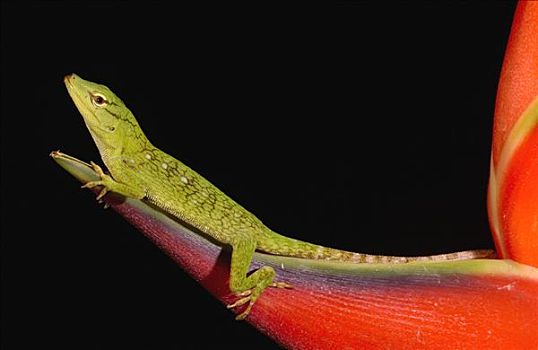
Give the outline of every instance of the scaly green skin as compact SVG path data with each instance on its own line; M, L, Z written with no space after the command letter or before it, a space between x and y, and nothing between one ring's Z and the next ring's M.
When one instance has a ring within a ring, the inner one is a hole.
M257 299L266 287L291 288L285 282L274 282L275 271L267 265L247 276L248 271L255 249L272 254L305 258L364 263L400 263L414 261L466 259L491 256L492 251L469 251L426 257L399 257L370 255L350 252L319 246L280 235L269 229L256 217L186 165L153 146L144 134L132 113L116 95L105 86L84 80L73 73L64 78L68 92L82 115L87 126L111 175L106 175L97 164L91 163L102 180L87 183L84 187L103 186L98 200L109 190L128 197L145 200L219 241L232 247L230 279L230 290L240 297L230 308L248 304L245 310L236 319L242 319L246 317Z

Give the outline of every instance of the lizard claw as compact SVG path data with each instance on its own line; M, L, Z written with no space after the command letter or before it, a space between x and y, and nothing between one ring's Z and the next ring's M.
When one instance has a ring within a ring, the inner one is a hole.
M99 199L98 202L100 204L104 204L103 207L103 209L106 209L110 207L109 203L104 201L101 199Z
M232 304L227 305L227 308L230 309L242 306L243 305L248 303L247 307L243 312L236 316L236 320L241 320L245 319L250 312L254 303L253 303L251 299L251 295L249 295L242 298L241 298ZM246 292L243 292L239 294L242 294Z
M101 191L99 193L96 198L97 201L101 200L101 199L108 191L107 187L105 187L107 186L103 187Z
M94 188L94 187L103 185L102 181L90 181L80 187L82 188L87 188L89 189Z
M93 181L88 182L82 186L80 187L82 188L86 188L91 189L98 186L102 186L103 187L100 191L96 198L97 201L101 202L101 198L105 196L108 191L107 185L106 181L109 176L105 174L101 167L92 161L91 160L90 164L93 170L94 170L101 180Z
M226 305L228 309L231 309L236 308L244 305L248 303L247 307L243 312L236 316L236 320L241 320L245 319L250 312L252 307L254 303L252 299L252 289L249 289L242 292L236 293L235 295L241 298L237 300L234 303Z
M253 303L251 301L247 307L244 312L240 313L242 314L237 315L235 319L238 321L244 320L248 315L250 312L252 308Z
M243 292L237 293L236 292L236 296L240 297L244 297L249 296L252 294L252 290L250 289L244 291Z
M227 305L227 308L230 309L238 307L243 305L250 301L251 297L250 296L246 296L246 297L241 298L237 300L237 301L232 304Z
M96 198L97 201L101 200L101 199L108 191L108 190L104 182L100 180L98 181L91 181L81 186L81 188L86 188L91 189L98 186L103 186L103 187L99 193Z
M240 298L233 303L227 305L227 309L231 309L242 306L248 303L246 309L241 313L236 316L236 320L242 320L246 318L250 312L255 301L255 298L252 297L253 289L248 289L244 291L234 294ZM293 286L285 282L274 282L269 285L270 287L279 288L292 289Z

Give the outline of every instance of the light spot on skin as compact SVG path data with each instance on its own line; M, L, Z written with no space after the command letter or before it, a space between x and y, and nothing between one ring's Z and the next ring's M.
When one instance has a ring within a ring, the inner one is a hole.
M150 154L146 154L145 157L146 159L150 160L152 158Z
M162 168L166 170L168 167L169 166L165 163L162 163Z
M316 251L316 255L315 255L318 259L322 257L323 257L325 249L323 248L325 247L319 246L318 247Z
M361 262L363 257L363 254L359 253L353 253L352 258L351 256L351 261L354 262Z
M365 258L365 262L368 263L375 263L376 261L376 260L375 256L370 255L366 255Z
M188 180L187 177L183 176L180 177L182 178L180 178L183 183L188 184Z

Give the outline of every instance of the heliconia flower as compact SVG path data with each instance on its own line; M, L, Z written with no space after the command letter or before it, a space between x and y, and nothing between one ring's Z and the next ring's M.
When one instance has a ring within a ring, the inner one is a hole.
M290 283L294 289L267 289L259 299L246 320L287 349L538 349L538 11L538 2L522 1L517 6L499 84L495 115L488 203L491 225L500 259L487 259L399 264L353 264L255 254L252 269L268 264L276 270L278 280ZM228 304L235 300L228 287L230 260L229 251L193 231L142 201L109 195L103 199L163 250L196 280L223 303ZM52 158L81 182L96 180L96 174L86 163L59 152L52 152Z
M255 253L252 269L269 264L277 273L277 279L292 284L294 289L267 289L254 306L246 321L287 349L375 349L379 348L402 349L534 349L538 348L536 329L538 322L538 269L508 260L489 259L402 264L353 264L275 256ZM105 201L162 249L196 280L226 305L237 298L230 293L228 286L230 259L229 251L190 230L165 214L138 200L116 197L112 194L104 197ZM65 169L82 182L97 180L96 175L88 164L59 152L52 152L52 157Z
M499 85L495 111L488 203L489 217L499 257L510 259L526 264L538 267L538 2L522 1L517 6L503 64Z

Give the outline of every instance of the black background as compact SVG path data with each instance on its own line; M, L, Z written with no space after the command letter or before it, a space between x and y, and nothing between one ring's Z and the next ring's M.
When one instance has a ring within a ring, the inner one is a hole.
M161 4L94 3L88 4L3 2L1 16L2 343L5 349L45 348L110 349L173 349L208 348L215 344L236 349L272 349L278 347L247 324L234 321L232 315L121 217L97 205L91 193L79 189L79 184L49 158L49 152L58 149L85 160L98 160L98 153L62 82L63 75L73 72L111 87L131 108L152 142L200 172L278 232L321 244L363 252L396 255L431 254L477 248L492 248L485 206L494 101L500 69L515 6L513 2L401 3L345 3L326 9L252 7L168 6Z

